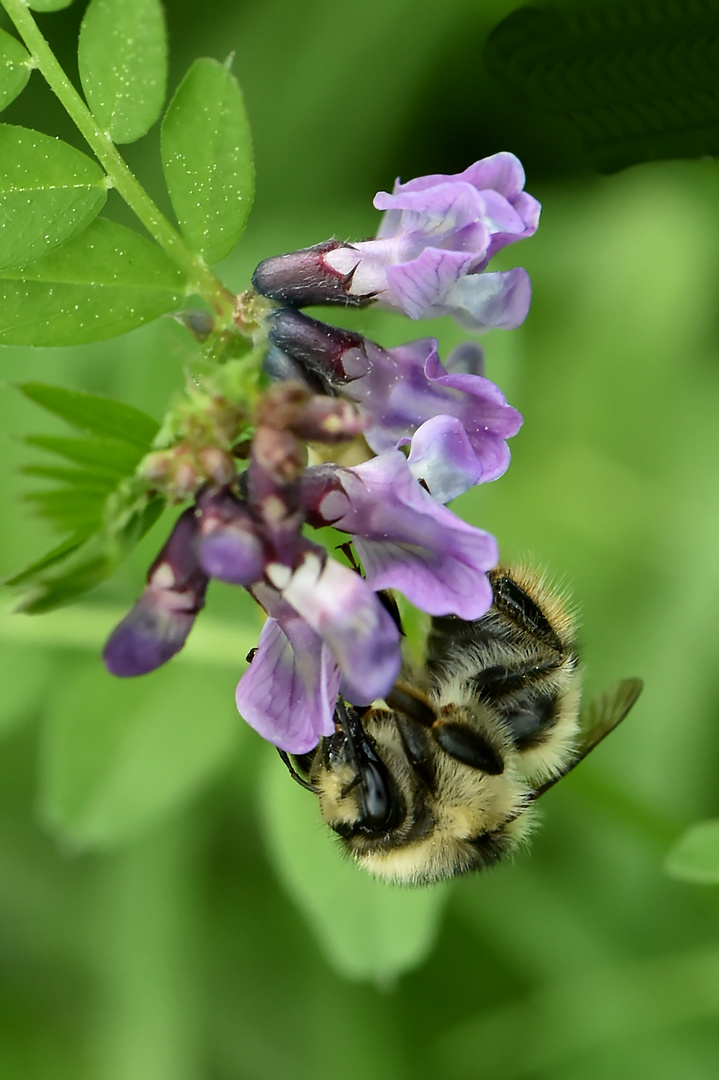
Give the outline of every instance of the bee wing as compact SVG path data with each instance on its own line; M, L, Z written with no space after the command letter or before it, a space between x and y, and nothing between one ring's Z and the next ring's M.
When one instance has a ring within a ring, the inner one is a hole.
M643 681L638 678L622 679L605 691L596 695L580 713L580 741L573 758L560 774L552 778L538 788L533 794L533 799L537 799L575 768L626 716L638 698L643 687Z

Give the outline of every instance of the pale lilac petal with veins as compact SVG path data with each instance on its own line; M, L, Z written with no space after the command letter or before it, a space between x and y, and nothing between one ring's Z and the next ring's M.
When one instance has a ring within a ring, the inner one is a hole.
M300 566L291 573L287 567L276 565L267 567L267 577L290 606L305 619L310 628L328 645L341 671L345 696L354 704L365 704L387 693L397 678L401 661L398 628L376 596L371 585L352 570L329 558L323 560L318 553L309 550Z
M270 616L263 627L252 663L240 680L236 693L236 702L239 713L262 737L289 753L302 754L315 747L321 737L332 734L334 710L340 684L339 668L328 647L300 616L278 598L273 603L267 600L268 588L262 587L263 601L271 603L282 622Z

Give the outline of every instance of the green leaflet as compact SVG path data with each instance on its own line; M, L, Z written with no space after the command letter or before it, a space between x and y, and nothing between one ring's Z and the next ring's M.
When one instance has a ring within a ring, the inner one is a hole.
M234 672L217 673L209 681L202 672L171 665L141 680L119 680L105 672L98 659L80 667L52 697L43 734L40 788L41 813L50 826L69 842L80 847L110 847L126 842L192 797L211 776L235 746L240 726L233 700Z
M138 453L135 447L118 439L87 439L40 435L26 437L24 441L28 444L47 451L79 465L83 465L88 471L114 477L119 481L133 472L138 462Z
M104 171L87 156L62 141L25 128L2 124L0 128L0 269L22 266L40 258L85 229L106 202L107 189Z
M28 382L18 386L24 396L80 430L90 432L104 439L112 439L136 448L135 466L142 453L146 452L158 431L159 425L155 420L140 410L109 398L34 382ZM66 455L67 441L46 437L34 437L35 444ZM95 449L95 441L80 444ZM102 445L98 448L100 453L105 449ZM79 460L71 455L71 460ZM57 451L58 443L62 449Z
M242 234L254 195L254 167L250 129L239 85L227 67L212 59L202 58L193 63L173 97L162 124L162 158L165 177L175 213L188 243L210 263L218 262L230 253Z
M4 31L0 30L0 111L4 108L19 95L30 77L31 69L29 62L29 54L22 44Z
M158 0L91 0L81 24L78 51L80 77L88 104L98 122L116 143L131 143L144 135L160 116L165 96L167 72L167 44L163 9Z
M719 820L714 819L698 822L685 831L668 853L665 863L665 869L669 876L684 881L699 884L719 884Z
M116 223L101 218L95 220L84 232L61 248L25 267L0 272L0 344L16 345L57 346L92 342L119 335L176 308L184 297L185 277L161 249L135 232Z
M316 797L295 784L276 755L268 756L259 786L268 851L280 880L309 923L327 960L343 975L384 985L421 963L432 949L451 888L446 882L427 888L401 888L376 880L343 855L339 839L322 822Z
M7 584L14 587L21 586L27 591L15 610L31 614L40 614L71 603L111 576L130 551L158 518L164 507L163 500L135 491L132 485L126 482L102 502L104 520L100 525L87 513L86 519L78 522L77 532L41 559L17 573ZM47 507L51 493L45 493L46 501L42 509L57 513L59 519L62 512L54 506ZM86 505L79 501L78 514Z

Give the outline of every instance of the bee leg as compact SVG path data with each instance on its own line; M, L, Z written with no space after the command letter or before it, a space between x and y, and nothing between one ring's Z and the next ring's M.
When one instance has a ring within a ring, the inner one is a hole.
M310 783L299 775L295 769L288 754L277 747L279 756L287 768L293 780L306 790L310 791L317 794L317 789Z

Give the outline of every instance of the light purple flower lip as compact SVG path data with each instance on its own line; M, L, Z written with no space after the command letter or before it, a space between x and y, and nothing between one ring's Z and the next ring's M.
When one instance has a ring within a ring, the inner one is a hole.
M371 588L357 573L310 549L294 572L279 564L267 567L270 585L260 585L252 591L270 615L251 666L239 682L236 695L237 707L244 719L270 741L290 753L303 753L312 748L322 735L332 734L335 702L342 682L343 693L353 704L367 704L389 692L398 675L401 661L398 629Z
M324 523L351 534L354 548L362 562L368 583L374 590L397 589L420 609L434 615L453 614L465 619L477 619L487 611L493 599L486 573L496 565L498 558L497 544L492 536L468 524L434 499L416 480L410 463L399 450L390 450L354 468L323 466L307 469L303 483L303 492L313 523Z

